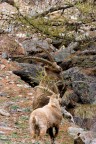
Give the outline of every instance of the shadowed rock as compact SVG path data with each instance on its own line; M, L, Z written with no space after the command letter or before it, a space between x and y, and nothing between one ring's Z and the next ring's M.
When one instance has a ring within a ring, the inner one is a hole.
M96 77L94 76L89 76L81 71L80 68L76 67L72 67L74 68L70 68L69 70L63 72L62 74L64 82L67 86L71 86L74 92L78 95L79 99L80 102L83 103L96 103Z
M5 2L9 4L14 6L14 0L1 0L1 2Z
M38 65L30 64L20 64L23 68L23 69L15 71L13 71L13 73L21 77L21 79L28 83L30 84L28 85L34 86L38 85L40 80L40 73L42 72L42 68Z

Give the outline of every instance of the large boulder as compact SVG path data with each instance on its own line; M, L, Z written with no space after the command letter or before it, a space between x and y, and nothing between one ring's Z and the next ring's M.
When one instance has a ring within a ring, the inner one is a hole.
M63 0L59 0L59 3L58 0L15 0L13 1L17 4L15 5L18 5L21 13L24 14L28 14L30 16L37 16L39 14L43 13L43 12L48 10L52 7L55 7L57 4L57 6L64 5L64 1ZM65 3L66 5L66 2Z
M72 67L74 68L71 68L63 72L62 75L64 83L68 86L71 86L74 92L78 95L79 99L80 102L83 103L96 103L96 77L94 76L90 76L80 70L80 68L76 67Z
M61 62L65 60L67 58L72 54L76 52L73 50L73 46L72 48L70 44L66 49L64 46L63 46L53 54L53 56L56 62Z
M68 128L68 132L74 139L74 144L95 144L96 140L96 134L94 132L90 131L85 131L84 129L76 127L77 126L72 126Z
M42 73L42 69L39 65L31 64L23 63L18 64L21 66L21 69L14 71L12 72L15 74L21 77L21 79L28 83L32 86L34 87L35 86L39 84L40 80L40 76L41 74L39 73Z
M22 47L24 48L27 54L31 54L38 53L42 52L42 48L41 50L40 47L45 49L46 50L50 51L48 52L55 50L55 49L51 44L50 46L50 42L47 40L41 40L37 37L33 38L32 38L22 41L24 42L21 42Z
M15 21L16 19L17 10L16 7L13 6L13 4L14 2L10 0L7 1L7 0L6 1L8 2L7 4L6 2L0 3L0 29L4 30L3 31L2 33L5 33L3 32L7 33L12 32L13 34L15 27L16 29L16 23L11 21L12 22L8 22L10 21L10 17L13 18L13 21ZM11 3L9 5L8 3L9 3ZM15 20L14 19L15 18Z
M74 43L68 46L67 49L69 46L70 50L69 56L65 55L66 53L66 51L64 55L62 60L60 56L60 60L58 61L62 62L61 65L62 69L65 70L66 70L71 67L78 66L76 67L88 68L92 68L96 67L96 42L90 43L86 42L88 43L84 42L86 43L86 47L84 43L84 45L80 45L80 42L74 42ZM63 51L61 54L63 55ZM65 56L67 57L64 57Z
M76 107L76 104L79 100L78 94L77 96L72 89L67 89L62 98L62 103L61 101L62 106L67 106L73 108L75 105Z
M1 36L0 34L0 52L2 55L2 58L6 58L7 57L3 57L5 54L5 52L7 56L8 54L7 58L8 56L10 57L19 56L23 55L22 56L25 54L24 51L23 47L22 47L16 42L14 37L10 35L6 34L2 34Z

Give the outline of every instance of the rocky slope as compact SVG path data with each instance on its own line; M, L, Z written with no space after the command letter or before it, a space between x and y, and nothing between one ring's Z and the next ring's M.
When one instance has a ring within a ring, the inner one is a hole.
M19 77L12 73L13 70L17 70L20 69L20 68L16 62L12 62L1 58L1 54L0 57L0 144L23 144L28 143L26 144L31 144L32 142L31 136L29 130L29 117L32 110L32 101L34 97L34 89L23 81ZM58 137L56 141L58 142L56 143L64 143L66 144L70 142L70 144L73 143L73 138L70 137L67 131L67 130L70 125L70 124L66 119L64 120L63 120L60 128L60 132ZM51 141L49 141L49 137L46 135L44 138L44 142L40 142L45 144L47 144Z
M62 73L61 73L63 84L65 88L62 97L62 106L66 106L71 112L74 117L75 122L81 127L87 130L90 136L89 130L93 133L96 132L96 67L96 21L94 15L95 13L94 8L91 14L92 7L89 5L87 5L90 10L81 8L81 4L77 5L69 9L65 9L65 11L61 11L55 10L55 12L49 13L44 18L30 19L31 26L27 18L27 24L23 20L22 15L25 11L33 15L37 7L39 12L42 6L43 13L47 4L49 10L50 8L49 2L45 5L44 1L37 6L32 3L25 1L22 5L22 1L19 1L20 5L21 18L18 22L17 19L12 21L6 14L11 15L14 19L14 14L18 13L17 9L11 5L5 2L0 4L0 12L3 12L3 18L1 14L0 16L2 19L0 22L1 29L0 27L0 142L3 143L21 144L26 143L31 144L31 137L29 133L28 122L29 116L32 109L32 101L34 98L35 91L33 87L41 81L37 79L38 71L42 72L42 64L40 65L30 59L30 56L36 56L44 58L48 58L46 54L39 48L41 47L50 52L53 57L58 64L58 65L62 67ZM67 120L63 120L60 129L60 133L57 139L57 143L67 144L68 143L73 143L73 138L70 137L67 131L69 126L71 125ZM85 144L96 144L88 141L88 136L89 135L85 134L87 141ZM49 143L48 136L44 137L44 139L46 144ZM58 3L55 5L56 0L51 2L53 2L52 6L58 6ZM35 9L29 9L31 4ZM85 12L82 14L82 10ZM44 33L42 35L42 29ZM73 0L72 4L75 2ZM11 13L7 13L11 11L12 9ZM63 2L62 0L59 2ZM14 75L17 74L18 76ZM33 29L36 28L36 30ZM94 137L91 138L94 139Z

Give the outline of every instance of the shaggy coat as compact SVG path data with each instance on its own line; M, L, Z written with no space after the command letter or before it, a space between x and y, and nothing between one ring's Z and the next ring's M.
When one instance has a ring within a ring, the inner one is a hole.
M45 106L41 108L39 108L33 111L30 116L29 123L30 127L30 131L32 135L33 138L37 136L36 135L41 137L45 135L46 133L46 132L50 135L51 139L51 143L53 144L54 143L54 139L57 135L58 134L59 126L61 122L62 118L62 114L58 99L57 100L56 95L54 96L53 94L50 98L50 99L49 103ZM53 132L53 126L55 129L55 135Z

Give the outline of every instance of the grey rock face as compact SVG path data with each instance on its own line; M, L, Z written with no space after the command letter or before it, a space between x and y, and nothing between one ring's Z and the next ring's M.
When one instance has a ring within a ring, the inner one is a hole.
M38 38L36 39L32 39L23 41L22 44L26 52L26 53L30 54L31 53L41 52L42 50L38 47L46 48L44 49L48 50L50 46L49 45L47 41L45 40L38 40Z
M94 132L90 131L86 131L83 129L75 127L69 127L68 129L68 133L74 137L74 144L95 144L96 140L95 136L96 138L96 134ZM79 139L78 140L78 138L79 138ZM76 140L78 141L75 141ZM75 143L76 142L78 143Z
M7 93L3 92L0 92L0 96L3 97L7 97Z
M75 94L74 91L69 89L69 90L66 91L62 98L62 104L61 102L62 106L67 105L65 106L71 105L69 106L73 107L77 104L74 103L78 102L79 98L78 99L78 95Z
M73 90L78 96L82 103L92 103L96 102L96 77L94 76L89 76L83 73L80 69L81 68L76 67L72 67L74 68L70 68L69 70L63 72L62 74L64 81L65 82L69 85L71 85Z
M62 47L60 50L56 51L56 52L53 57L54 57L56 62L62 62L63 61L69 56L76 51L73 50L73 46L72 48L71 45L69 47L65 48Z
M8 59L8 53L6 52L2 52L2 58L4 59Z
M21 70L13 71L13 73L21 77L21 79L22 79L28 83L32 86L34 86L38 84L39 82L39 77L40 73L42 70L42 69L39 65L31 64L26 64L22 63L24 64L20 64L23 69Z

